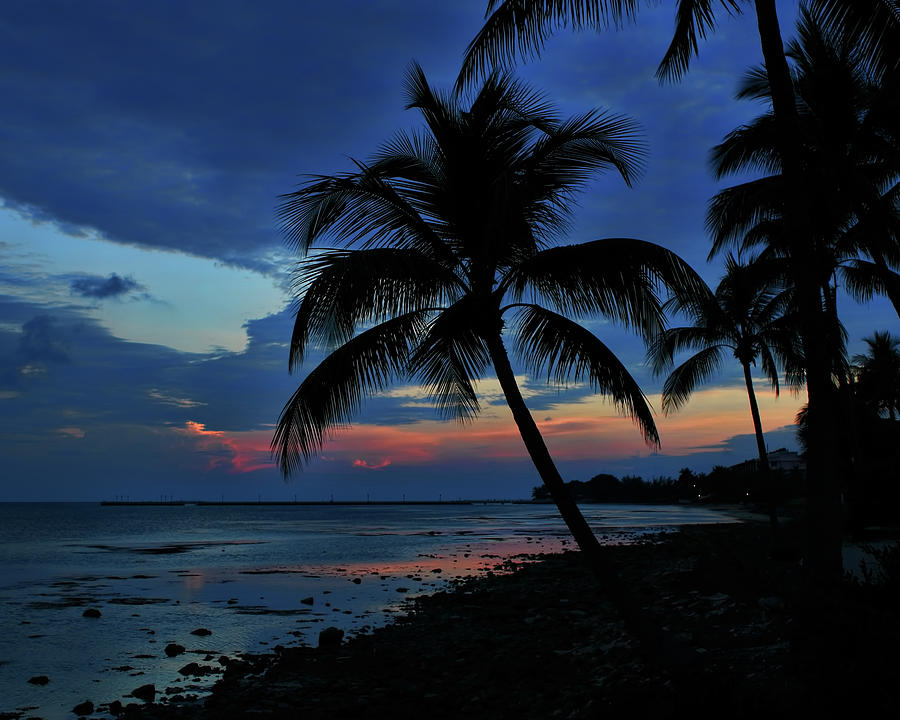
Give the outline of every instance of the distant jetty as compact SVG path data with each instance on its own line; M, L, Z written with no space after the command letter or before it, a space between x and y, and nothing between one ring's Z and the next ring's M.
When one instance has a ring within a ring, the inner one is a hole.
M161 500L157 501L145 500L105 500L100 502L100 506L383 506L406 505L470 505L493 504L532 504L532 500L487 500L365 500L343 501L336 500L314 501L265 501L261 500L229 501L219 501Z

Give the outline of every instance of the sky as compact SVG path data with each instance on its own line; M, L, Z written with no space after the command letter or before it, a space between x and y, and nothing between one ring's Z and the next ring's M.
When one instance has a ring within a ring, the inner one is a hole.
M420 127L416 112L404 110L403 75L412 60L419 62L434 87L451 88L467 44L482 25L485 0L273 1L210 0L137 2L39 0L0 5L0 452L0 500L205 499L256 500L521 498L538 483L496 382L487 376L479 385L484 411L472 425L441 422L418 385L399 385L367 402L350 428L339 430L303 472L285 481L268 453L274 425L288 396L325 350L291 376L286 363L292 316L291 278L298 259L285 244L274 219L278 195L294 190L307 175L340 173L372 155L398 131ZM568 243L622 235L656 242L679 253L713 285L720 278L721 261L706 262L705 203L720 187L707 167L708 149L763 108L732 99L738 76L761 59L752 15L723 17L682 82L661 86L652 76L674 26L671 2L641 9L636 24L614 32L557 33L538 60L519 65L515 72L570 116L599 106L639 121L649 148L645 174L632 190L613 174L600 177L580 194ZM589 325L627 364L655 409L662 447L647 448L633 423L583 386L560 392L519 370L519 382L565 479L585 480L600 472L652 478L740 462L755 455L747 397L736 362L696 393L685 409L669 418L659 414L662 379L649 372L640 340L599 320ZM791 422L805 398L785 392L778 398L756 378L768 447L797 447ZM896 317L882 299L863 305L841 298L852 354L874 330L897 329ZM795 2L778 2L784 36L791 35Z

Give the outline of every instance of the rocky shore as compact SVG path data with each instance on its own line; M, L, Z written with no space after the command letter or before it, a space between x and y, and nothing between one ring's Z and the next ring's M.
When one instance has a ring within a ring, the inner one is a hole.
M452 590L416 600L396 623L342 643L337 633L325 634L319 647L275 648L275 652L232 659L210 697L201 701L160 704L136 703L114 711L127 720L168 720L176 718L385 718L411 716L434 718L560 718L721 716L743 718L805 716L814 711L832 717L842 710L875 711L881 717L900 716L900 694L895 692L900 634L897 606L877 592L850 582L832 597L811 600L800 592L801 559L793 528L787 527L774 555L767 524L747 521L738 525L690 526L635 545L613 548L616 564L639 604L672 638L691 651L691 663L645 660L601 588L573 551L540 559L517 558L486 577L461 582Z

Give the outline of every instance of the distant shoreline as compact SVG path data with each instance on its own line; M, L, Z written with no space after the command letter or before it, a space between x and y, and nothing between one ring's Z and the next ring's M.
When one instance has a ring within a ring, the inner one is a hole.
M530 500L379 500L359 500L343 501L339 500L313 501L304 500L290 501L254 501L250 500L238 501L192 501L188 500L166 501L107 501L100 501L100 506L296 506L355 506L438 505L521 504L548 504L546 503L536 503Z

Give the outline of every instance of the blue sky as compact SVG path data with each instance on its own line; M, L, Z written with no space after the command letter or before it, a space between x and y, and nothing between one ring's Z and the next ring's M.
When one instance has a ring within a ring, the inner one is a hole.
M485 417L469 427L439 422L416 386L402 386L369 402L351 431L342 431L303 474L285 483L266 451L278 413L301 376L287 374L292 257L273 221L277 195L293 190L305 175L350 170L352 158L366 159L398 130L418 127L418 117L403 109L402 74L413 59L420 63L434 86L451 87L465 47L482 23L484 0L349 2L67 2L43 0L0 7L0 91L4 108L0 141L0 500L136 498L350 498L523 497L537 481L494 382L484 381ZM645 175L633 190L611 174L597 179L579 198L571 241L630 235L675 249L714 284L721 266L706 263L705 205L717 188L705 161L710 147L761 108L731 99L738 75L761 58L752 17L724 17L682 83L660 86L652 75L672 33L672 8L667 3L642 10L636 25L614 33L561 33L550 40L540 61L519 66L517 73L570 115L598 106L630 115L643 125L650 150ZM601 471L650 477L742 461L754 453L746 401L737 366L702 391L679 416L658 419L663 448L651 453L630 421L578 387L560 395L522 374L522 384L566 478L585 479ZM627 363L657 409L661 381L648 373L639 341L598 321L592 325ZM882 300L863 306L841 301L853 353L873 330L896 329L896 318ZM778 401L760 384L760 396L770 447L795 444L789 423L803 399L784 395ZM790 33L795 2L779 2L785 36Z

